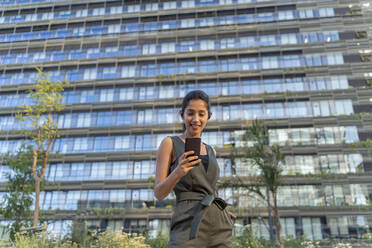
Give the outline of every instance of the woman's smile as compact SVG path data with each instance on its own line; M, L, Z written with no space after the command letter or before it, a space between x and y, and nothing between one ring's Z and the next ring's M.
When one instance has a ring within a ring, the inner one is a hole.
M184 122L186 129L186 136L189 137L200 137L203 130L207 123L209 119L208 109L206 104L205 101L198 99L194 100L191 100L183 113L182 118Z

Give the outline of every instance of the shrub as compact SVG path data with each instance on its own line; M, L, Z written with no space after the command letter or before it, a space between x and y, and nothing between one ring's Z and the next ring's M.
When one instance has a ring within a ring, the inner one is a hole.
M159 234L154 238L150 238L148 235L146 238L146 244L147 244L152 248L166 248L167 245L169 241L169 238L165 237L164 236Z
M110 227L105 232L99 233L93 235L93 247L98 248L130 248L134 247L139 248L150 248L150 246L149 245L145 243L145 237L141 235L137 235L136 233L130 234L120 231L112 231Z

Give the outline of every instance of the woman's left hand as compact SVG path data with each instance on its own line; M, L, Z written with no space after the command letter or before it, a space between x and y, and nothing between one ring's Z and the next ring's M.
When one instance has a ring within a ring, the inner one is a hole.
M236 219L238 217L229 211L227 211L230 216L232 219Z

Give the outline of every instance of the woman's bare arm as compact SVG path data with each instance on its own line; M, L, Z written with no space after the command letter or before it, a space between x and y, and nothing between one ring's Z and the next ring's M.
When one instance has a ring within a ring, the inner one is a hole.
M194 156L186 158L189 155L195 153L192 151L184 153L179 159L179 162L177 166L170 175L168 175L169 169L171 162L171 157L173 146L172 141L170 137L166 137L162 142L159 147L157 154L156 167L156 172L154 192L155 196L158 200L164 199L173 189L180 179L190 171L194 166L194 165L199 163L200 161L197 156Z

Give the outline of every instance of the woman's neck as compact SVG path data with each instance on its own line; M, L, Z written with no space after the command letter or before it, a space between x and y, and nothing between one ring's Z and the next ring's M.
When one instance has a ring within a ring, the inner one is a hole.
M192 136L193 135L188 134L185 132L181 134L183 135L179 136L184 139L187 137L188 138L201 138L201 133L200 135L196 135Z

